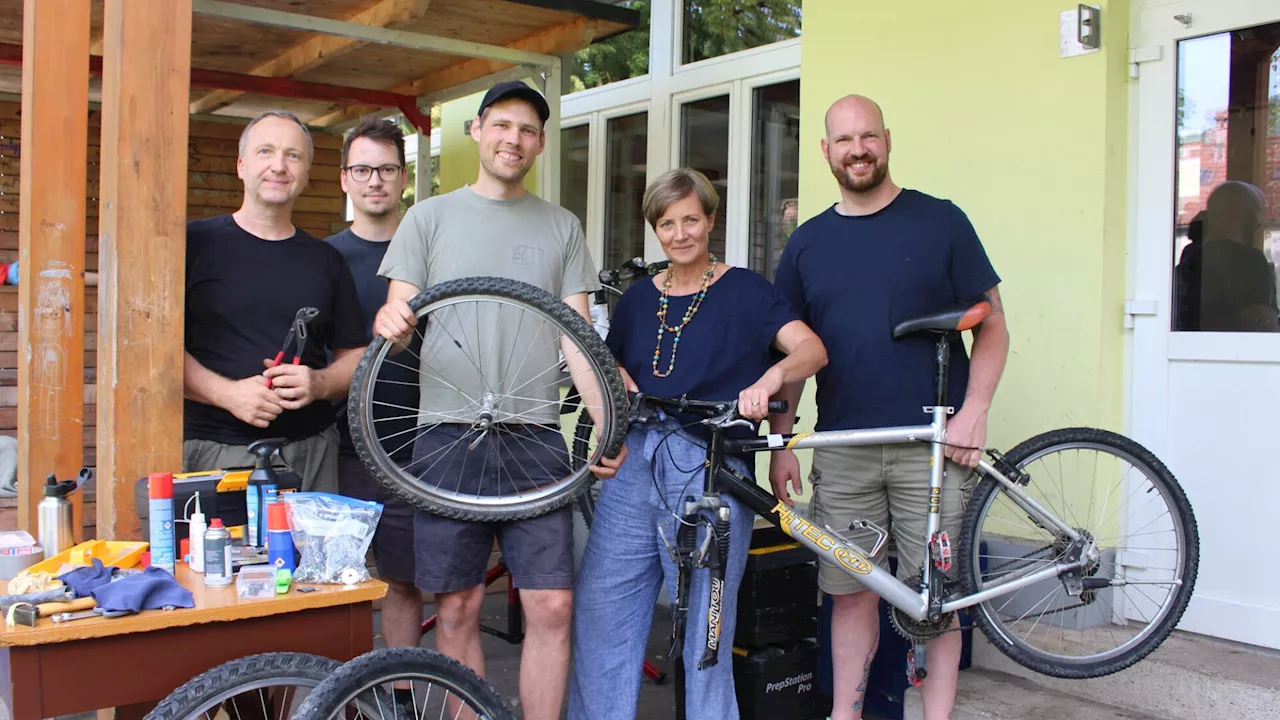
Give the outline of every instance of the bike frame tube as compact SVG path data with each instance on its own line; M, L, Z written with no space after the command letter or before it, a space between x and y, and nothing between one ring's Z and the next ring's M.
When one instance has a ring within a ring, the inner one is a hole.
M926 605L923 595L915 592L893 575L871 562L865 551L830 531L818 527L802 514L779 500L736 472L722 467L715 477L717 487L713 491L725 490L737 498L758 515L767 519L789 536L820 556L854 574L860 582L890 603L917 620L924 620L926 616Z

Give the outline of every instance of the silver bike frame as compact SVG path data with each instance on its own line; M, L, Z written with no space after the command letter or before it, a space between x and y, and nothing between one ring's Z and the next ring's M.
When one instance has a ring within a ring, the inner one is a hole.
M874 564L865 550L842 537L832 528L819 528L801 513L779 501L772 510L784 532L817 554L826 558L891 604L916 620L926 620L930 604L930 579L935 569L929 557L924 562L923 588L918 594L895 576ZM784 444L787 450L826 447L838 447L931 442L930 489L925 539L926 554L933 536L940 530L940 511L945 458L946 426L949 407L926 408L933 417L930 425L802 433L790 437ZM941 611L947 613L968 607L1058 575L1064 571L1083 566L1082 562L1053 564L1037 571L1020 574L973 594L942 604ZM983 459L976 468L1001 484L1018 505L1043 527L1055 529L1074 541L1079 539L1079 533L1047 511L1025 493L1021 487ZM770 445L775 447L783 441L781 435L767 436Z

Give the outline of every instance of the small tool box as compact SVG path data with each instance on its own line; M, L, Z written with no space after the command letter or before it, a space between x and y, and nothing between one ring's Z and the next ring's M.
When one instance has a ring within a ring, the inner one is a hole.
M219 518L226 527L242 537L248 521L246 494L251 467L212 470L178 474L173 475L173 488L175 547L188 536L188 522L183 522L196 507L192 497L198 494L201 512L208 518ZM149 513L148 478L142 477L135 484L135 506L141 522L142 539L149 542ZM295 472L281 466L275 466L277 492L300 491L302 478Z
M784 645L776 645L748 650L738 647L734 648L733 667L740 720L806 720L812 716L817 700L816 677L818 657L818 646L814 640L803 640Z
M818 614L817 566L815 553L773 527L764 527L754 532L737 600L737 617L734 646L750 649L773 645L788 645L816 634Z

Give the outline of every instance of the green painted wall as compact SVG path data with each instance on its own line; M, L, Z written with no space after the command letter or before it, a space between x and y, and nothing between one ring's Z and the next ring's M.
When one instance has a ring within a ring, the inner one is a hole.
M993 408L988 442L1005 448L1033 434L1063 425L1084 424L1122 430L1124 403L1123 309L1126 253L1127 68L1128 0L1102 2L1103 51L1064 59L1058 49L1059 13L1075 6L1041 0L986 0L960 9L945 0L893 3L806 0L802 50L801 217L811 217L839 199L838 188L819 150L825 111L834 100L850 92L866 95L882 105L894 144L890 167L897 183L952 200L968 213L1000 275L1012 341L1009 359ZM811 402L801 410L813 420Z

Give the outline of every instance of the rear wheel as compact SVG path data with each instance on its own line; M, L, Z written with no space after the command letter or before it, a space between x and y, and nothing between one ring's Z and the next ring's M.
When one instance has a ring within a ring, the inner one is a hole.
M350 393L349 425L357 452L378 480L419 509L454 518L479 521L520 519L545 514L573 500L595 479L587 467L618 453L626 434L625 394L616 361L591 325L563 301L532 285L504 278L469 278L433 285L408 303L419 320L412 345L402 352L378 336L370 343L355 372ZM580 406L602 418L598 432L570 449L559 434L560 412L570 378L577 388ZM421 401L414 407L387 400L381 389L415 384ZM415 442L437 429L440 447L413 458ZM468 462L480 473L481 479L464 478ZM533 462L506 460L533 457Z
M341 663L328 658L302 653L267 653L237 659L207 670L178 687L145 716L145 720L212 720L223 717L263 720L284 720L291 717L310 691L339 668Z
M1139 444L1119 434L1090 428L1071 428L1048 432L1025 441L1008 453L1007 460L1025 474L1022 490L1039 505L1079 533L1081 541L1037 523L996 479L987 477L977 486L965 512L958 571L969 595L1062 562L1086 561L1083 567L996 596L973 608L975 621L993 644L1012 659L1039 673L1063 678L1089 678L1115 673L1146 657L1168 637L1188 605L1198 572L1198 532L1192 510L1180 485L1159 459Z

